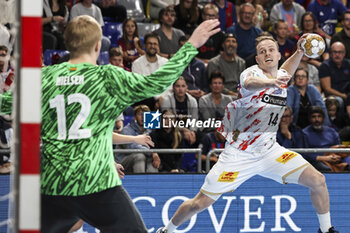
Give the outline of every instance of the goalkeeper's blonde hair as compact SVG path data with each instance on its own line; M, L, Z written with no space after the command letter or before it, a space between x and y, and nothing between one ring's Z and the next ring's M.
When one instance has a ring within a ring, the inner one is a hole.
M64 39L67 50L70 52L71 59L77 57L82 54L91 52L98 41L100 41L102 37L102 30L100 25L95 19L90 16L86 15L82 15L75 18L68 24L65 30L64 35Z

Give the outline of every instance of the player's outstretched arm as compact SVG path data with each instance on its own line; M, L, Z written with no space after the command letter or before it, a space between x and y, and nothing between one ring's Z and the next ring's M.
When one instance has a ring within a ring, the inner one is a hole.
M122 144L135 143L143 145L149 148L150 148L150 146L154 147L154 143L151 139L151 137L145 134L135 136L119 134L117 133L113 133L113 143L116 144Z
M287 71L290 75L293 75L298 67L302 58L304 54L304 52L301 46L302 41L305 40L305 39L308 34L306 33L299 39L297 45L297 49L295 53L285 61L281 67L281 69L283 69Z
M215 19L213 20L207 20L201 23L194 31L188 41L189 42L195 47L198 48L202 46L211 36L219 32L220 30L220 28L218 27L220 23L219 20Z

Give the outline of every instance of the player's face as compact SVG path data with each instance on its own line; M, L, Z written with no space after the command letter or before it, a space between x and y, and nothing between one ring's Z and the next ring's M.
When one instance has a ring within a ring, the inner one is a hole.
M108 60L110 60L110 64L115 65L113 66L117 66L123 68L123 60L122 56L115 56L113 57L112 57Z
M134 34L136 27L133 21L128 21L125 26L125 29L128 36L130 36L134 35Z
M322 126L324 118L320 113L313 113L310 118L310 122L312 126L312 127L317 128L323 127Z
M148 56L155 56L159 50L159 44L157 39L155 38L149 37L151 38L148 38L146 43L145 44L145 51Z
M187 91L187 85L185 81L183 80L179 80L175 82L173 87L175 96L180 97L184 97Z
M224 85L222 79L220 78L214 78L211 83L210 86L212 93L222 93Z
M261 42L260 42L257 47L257 53L256 60L260 68L264 70L277 69L279 60L280 60L281 56L278 50L276 43L271 40L265 40Z
M294 78L295 82L295 85L299 88L306 87L308 83L308 79L307 74L306 72L302 70L298 70L295 74Z
M275 32L278 37L285 39L283 38L287 38L288 34L288 28L287 23L278 23L278 25L275 31Z

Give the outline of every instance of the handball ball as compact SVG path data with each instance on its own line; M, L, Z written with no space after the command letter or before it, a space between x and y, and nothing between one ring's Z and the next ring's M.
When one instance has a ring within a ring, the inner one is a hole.
M310 58L316 58L323 54L323 53L325 50L325 42L321 36L317 34L309 34L304 40L301 44L301 46L304 51L304 55Z

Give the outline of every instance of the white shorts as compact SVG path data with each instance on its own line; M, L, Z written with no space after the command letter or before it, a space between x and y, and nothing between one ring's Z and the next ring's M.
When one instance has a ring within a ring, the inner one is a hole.
M201 192L206 195L215 200L219 198L221 194L228 192L232 192L238 188L244 182L255 175L259 175L268 178L272 179L282 184L293 183L298 183L299 177L304 169L310 164L299 154L291 151L275 143L275 145L267 151L261 154L255 153L249 153L229 146L222 152L218 161L206 176L205 181L201 188Z

